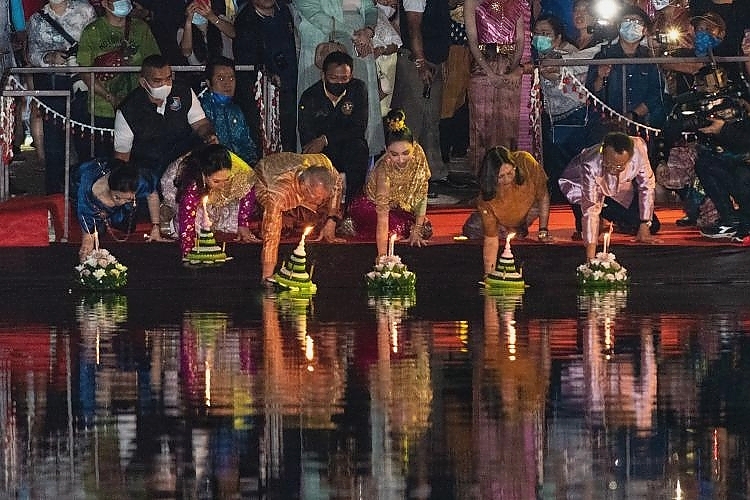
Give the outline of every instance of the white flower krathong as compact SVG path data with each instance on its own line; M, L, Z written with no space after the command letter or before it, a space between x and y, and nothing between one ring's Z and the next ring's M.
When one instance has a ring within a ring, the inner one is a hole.
M416 278L415 274L407 269L406 265L402 264L400 257L393 255L381 256L371 272L367 273L365 277L368 289L372 292L377 293L401 293L408 292L414 289Z
M583 287L602 288L615 288L625 286L629 283L629 276L626 268L618 263L613 253L598 252L594 259L577 267L576 271L578 284Z
M119 262L110 252L105 249L96 249L91 252L82 263L75 267L76 274L76 282L84 288L95 290L116 290L122 288L127 284L128 274L128 268Z

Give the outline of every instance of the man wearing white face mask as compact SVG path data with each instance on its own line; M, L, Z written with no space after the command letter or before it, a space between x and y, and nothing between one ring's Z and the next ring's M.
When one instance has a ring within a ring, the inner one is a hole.
M663 83L657 66L652 64L620 64L616 65L590 65L585 86L606 104L617 112L624 115L630 120L659 128L664 123L665 113L663 98ZM650 49L640 44L650 29L650 19L644 11L632 5L622 9L617 43L604 47L593 59L616 58L631 58L648 57L652 55ZM625 81L623 85L623 74Z
M133 6L130 0L102 0L104 14L85 28L81 36L78 57L79 63L83 66L139 66L147 55L159 54L159 49L149 27L144 21L130 16ZM93 102L94 127L113 128L116 107L132 90L138 87L138 75L125 73L97 73L82 76L89 89L89 97ZM109 157L112 153L112 142L103 136L95 136L94 157ZM85 161L91 157L90 136L76 137L76 145L79 161ZM91 123L90 102L86 114L80 118L83 123Z
M138 165L152 170L160 177L167 165L200 143L218 143L213 126L207 118L194 92L186 85L178 81L174 81L171 67L161 55L152 55L144 59L139 79L140 86L131 92L117 110L115 118L114 145L115 157L128 161L132 158Z

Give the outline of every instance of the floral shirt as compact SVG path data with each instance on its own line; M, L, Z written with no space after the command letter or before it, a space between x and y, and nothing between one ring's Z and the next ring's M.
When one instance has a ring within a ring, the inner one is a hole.
M225 104L218 102L211 91L206 91L199 97L199 101L207 117L212 123L220 142L250 165L254 165L259 160L257 146L251 138L250 130L243 113L237 104L232 102Z
M282 152L266 156L258 162L255 171L258 178L256 185L257 202L263 207L264 212L261 229L263 243L261 263L276 263L283 222L283 213L302 206L312 212L323 212L327 215L340 216L343 185L340 174L336 171L327 157L322 154L302 154ZM315 165L326 167L336 173L334 188L330 198L320 207L304 206L304 197L298 181L299 174L305 169Z
M31 16L27 29L28 35L28 48L31 65L37 67L48 67L51 65L44 62L43 58L47 53L55 51L66 51L73 45L67 41L63 35L37 12ZM89 24L96 19L96 14L94 9L88 2L69 0L65 11L59 16L55 14L48 4L41 10L58 22L63 29L76 41L80 40L83 29Z

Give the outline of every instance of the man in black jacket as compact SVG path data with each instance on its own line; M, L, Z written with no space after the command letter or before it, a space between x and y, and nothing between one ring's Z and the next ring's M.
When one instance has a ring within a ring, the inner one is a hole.
M304 153L323 153L330 159L337 170L346 176L346 201L351 200L363 189L368 167L369 151L365 136L368 120L368 105L367 90L364 81L352 77L353 59L348 54L341 52L332 52L323 60L323 78L303 92L299 104L298 124L300 140Z

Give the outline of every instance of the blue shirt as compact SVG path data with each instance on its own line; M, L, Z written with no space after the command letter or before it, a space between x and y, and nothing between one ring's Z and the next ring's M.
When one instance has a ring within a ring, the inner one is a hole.
M224 104L218 102L211 91L207 91L198 98L207 117L212 123L220 143L228 148L250 165L255 165L258 160L258 148L251 138L250 131L245 119L244 115L239 106L231 102Z
M111 171L106 160L93 159L80 165L77 172L78 182L76 205L77 218L83 232L91 234L96 227L98 232L104 233L108 224L121 227L135 211L135 204L129 203L114 207L107 206L94 196L92 189L95 182ZM147 197L156 191L156 176L141 170L135 195L137 201L145 202Z
M659 128L663 125L665 118L665 110L663 100L663 88L662 78L656 65L652 64L619 64L613 65L606 85L596 94L603 102L616 111L621 114L630 112L643 102L648 107L649 113L643 123ZM620 44L604 46L600 52L595 55L593 59L618 58L626 58L625 54ZM590 64L586 84L587 88L593 91L595 81L597 77L598 66ZM638 45L634 58L644 57L650 57L648 48ZM623 68L625 68L626 80L625 106L623 108L623 86L622 82Z

